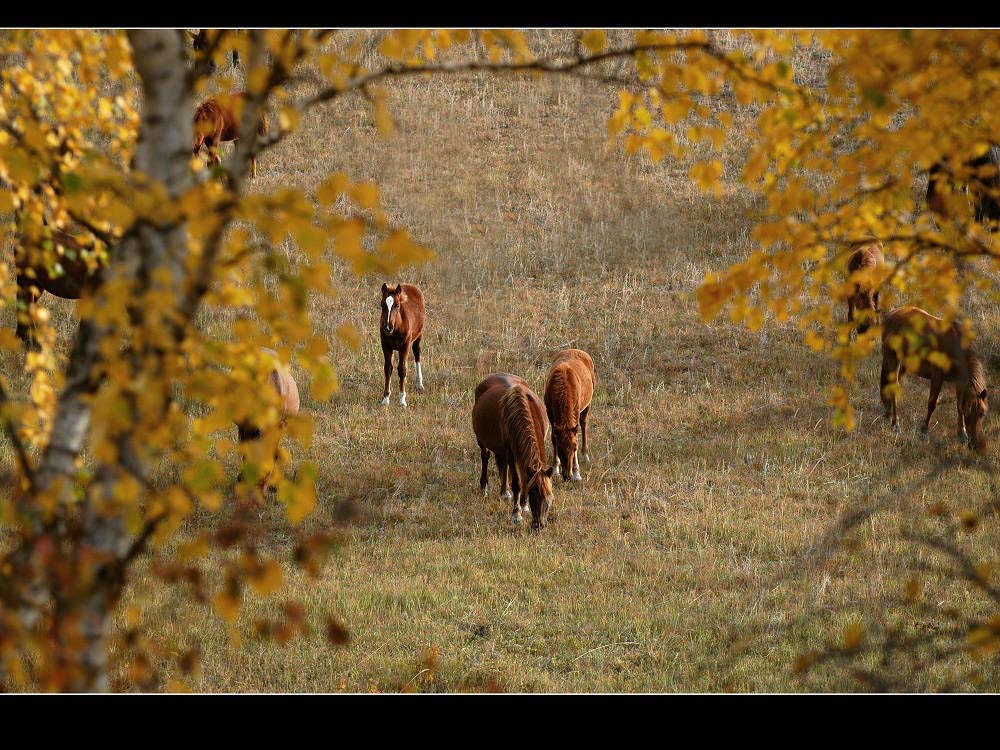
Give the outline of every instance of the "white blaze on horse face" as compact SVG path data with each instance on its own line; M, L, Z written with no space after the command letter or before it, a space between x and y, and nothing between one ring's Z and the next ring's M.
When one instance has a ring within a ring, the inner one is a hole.
M391 296L387 296L385 300L386 308L386 330L391 332L392 328L391 319L391 315L392 307L394 303L394 298Z

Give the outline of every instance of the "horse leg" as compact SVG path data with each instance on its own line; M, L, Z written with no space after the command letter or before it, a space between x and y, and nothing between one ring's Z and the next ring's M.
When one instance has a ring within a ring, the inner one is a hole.
M956 401L958 417L957 424L957 433L960 443L965 444L970 440L966 429L965 416L962 408L962 404L959 397L958 388L956 382Z
M479 445L481 453L482 468L480 482L480 486L483 496L485 497L487 493L487 472L490 453L480 442Z
M390 386L392 371L392 349L383 346L384 362L384 374L385 378L383 398L381 404L384 406L389 404Z
M558 446L555 432L554 429L551 433L551 438L553 449L554 462L555 474L561 475L561 464L558 451Z
M421 338L419 337L413 341L413 352L415 361L416 377L416 384L417 390L422 391L424 390L424 385L422 376L422 372L420 360L421 354Z
M921 431L926 434L929 430L929 426L932 415L937 405L940 392L944 377L940 374L936 374L931 379L927 416Z
M33 333L30 315L30 311L31 305L37 301L37 298L30 289L28 285L20 285L19 283L17 293L16 322L16 336L30 348L36 348L36 343Z
M257 160L256 156L251 157L252 178L256 180L257 174Z
M510 489L510 464L506 455L495 454L500 488L500 500L508 500L512 498L513 494Z
M582 456L584 463L590 463L587 440L587 419L590 407L589 405L580 412L580 425L582 437Z
M573 481L583 481L580 472L578 449L570 456L571 465L573 464L570 476Z
M397 369L400 386L400 397L399 401L401 407L407 407L405 387L407 372L407 360L410 349L410 344L404 344L400 350L399 359Z
M890 424L894 430L898 431L897 406L897 389L893 389L892 394L887 396L886 387L893 384L898 384L899 380L900 363L895 356L884 352L880 380L880 397L884 410L884 417L890 420Z

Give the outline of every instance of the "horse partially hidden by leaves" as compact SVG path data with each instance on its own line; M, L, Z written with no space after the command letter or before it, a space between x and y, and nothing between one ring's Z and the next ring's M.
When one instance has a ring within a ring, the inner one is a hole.
M583 461L589 463L587 444L587 420L595 387L594 363L589 354L580 349L567 349L558 354L547 378L544 393L544 401L548 418L551 425L551 437L554 453L555 470L560 472L565 480L581 481L579 462L577 433L578 429L582 436Z
M232 142L239 138L239 118L237 112L240 102L245 102L247 96L246 92L236 92L229 95L206 99L196 108L194 118L194 142L192 151L194 155L198 155L203 147L207 147L212 165L221 164L221 158L218 153L218 147L221 142ZM269 131L269 122L266 112L261 110L257 134L265 137ZM255 155L251 160L252 177L257 178L257 160Z
M924 433L928 431L943 382L955 382L958 419L958 439L983 453L987 446L983 433L983 425L988 409L988 388L983 368L964 332L957 323L946 326L942 320L915 306L905 306L895 309L884 318L882 337L882 365L880 381L880 395L885 412L894 430L899 431L897 402L900 389L899 383L905 371L931 381L927 415L921 428Z
M42 261L41 248L36 249L22 234L22 244L15 256L18 310L17 315L16 336L26 343L33 343L32 326L29 309L46 292L65 299L77 299L94 290L99 283L103 266L92 248L81 243L74 235L62 230L52 229L51 240L43 240L44 244L50 242L58 260L54 263Z
M857 331L864 334L873 323L877 322L880 311L879 304L879 291L869 278L855 281L853 291L848 299L848 321L853 323L858 316ZM871 241L856 244L852 246L847 265L849 278L855 279L857 274L865 275L878 268L884 262L881 242Z
M187 32L192 41L192 47L196 53L203 55L207 53L210 46L207 33L207 29L201 29L196 32ZM231 58L233 67L240 67L240 60L238 51L234 48L231 52ZM217 68L216 63L210 58L207 65L209 74L213 74Z
M397 284L393 289L383 282L381 290L380 340L384 356L384 371L385 381L382 405L387 405L389 401L393 351L398 351L398 371L400 386L399 404L403 407L407 406L406 396L407 358L412 347L416 369L417 389L422 391L424 387L421 365L421 343L425 320L425 311L423 295L417 286L410 284Z
M935 163L929 170L926 200L928 208L942 220L948 220L953 212L950 207L953 195L957 192L962 192L971 200L976 222L980 223L1000 221L1000 146L992 144L984 154L966 162L966 167L973 171L967 181L958 182L954 179L946 161L942 160Z
M279 415L278 432L273 449L273 457L269 466L258 481L258 486L263 492L273 489L270 480L275 471L280 453L280 434L287 422L287 418L299 413L300 403L297 385L289 369L280 362L275 351L265 347L262 351L270 366L264 387L271 387L277 395ZM237 422L239 443L246 443L262 440L263 433L257 420L250 417ZM264 397L264 404L255 406L256 409L266 408L270 397Z
M522 520L522 510L530 509L532 516L532 528L536 530L546 526L553 499L552 478L555 467L547 467L544 448L546 431L548 426L544 405L523 378L505 373L494 373L485 378L476 388L472 417L473 427L481 453L482 467L480 486L485 497L487 489L487 472L490 453L495 455L501 488L501 499L513 499L513 523L518 526Z

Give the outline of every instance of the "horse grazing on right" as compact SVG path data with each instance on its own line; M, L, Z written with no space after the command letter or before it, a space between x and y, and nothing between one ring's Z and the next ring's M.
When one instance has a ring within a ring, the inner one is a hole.
M873 322L877 322L880 311L879 306L879 290L872 287L870 282L865 283L855 282L853 292L848 299L848 321L853 323L858 312L862 313L859 317L857 327L858 333L864 334ZM853 277L856 272L877 268L883 264L882 243L877 241L856 243L852 246L847 265L849 277Z
M555 468L562 474L564 480L582 481L579 464L577 432L579 428L582 435L583 461L589 463L587 444L587 421L595 386L594 366L592 358L585 351L577 349L567 349L558 354L547 378L544 393L544 400L551 429Z
M397 284L393 289L383 282L381 290L380 340L384 356L384 371L385 381L382 405L388 405L389 401L393 351L399 351L398 372L400 384L400 406L407 407L406 392L407 360L411 347L414 355L418 390L424 390L421 366L421 343L425 318L424 300L420 288L411 284Z
M235 141L239 136L239 120L234 111L237 102L246 100L246 92L237 92L226 96L206 99L196 108L194 118L194 131L195 137L192 153L198 155L204 145L208 148L212 165L222 164L217 150L220 143ZM265 137L270 130L266 111L261 110L257 134ZM252 175L255 179L257 175L257 160L255 155L251 160Z
M890 418L893 429L898 431L897 388L891 387L899 382L904 371L904 359L914 355L920 356L920 367L914 374L931 381L927 415L921 430L927 432L944 381L955 382L958 417L958 439L983 453L987 445L983 433L983 425L988 409L988 388L982 364L969 344L963 344L963 331L957 323L945 327L942 320L915 306L903 306L887 314L883 325L882 342L882 365L880 381L880 394L886 417ZM944 367L931 361L928 355L940 352L948 357L949 365Z
M556 467L547 467L544 447L547 424L544 405L525 380L517 376L503 373L496 373L488 376L477 386L472 415L473 427L481 453L482 467L480 486L485 497L487 489L487 471L490 453L495 455L501 488L501 499L513 499L513 521L516 526L522 522L522 511L530 506L532 517L532 528L536 530L546 526L553 499L551 478Z

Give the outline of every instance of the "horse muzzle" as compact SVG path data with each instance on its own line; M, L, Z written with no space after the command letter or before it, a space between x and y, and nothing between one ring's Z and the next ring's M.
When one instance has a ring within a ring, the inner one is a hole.
M395 329L391 326L390 325L386 325L383 329L383 333L388 336L393 334Z

